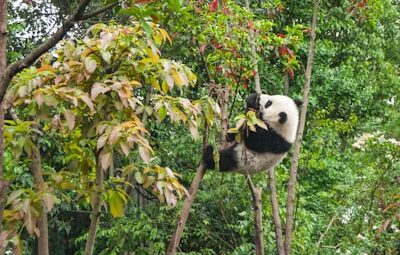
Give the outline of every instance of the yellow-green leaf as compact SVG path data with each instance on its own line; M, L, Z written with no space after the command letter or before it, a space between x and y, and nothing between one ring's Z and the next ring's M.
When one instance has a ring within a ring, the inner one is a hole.
M119 193L112 190L109 191L109 195L108 202L110 211L113 217L120 217L124 215L124 206L125 204L123 199L121 198Z
M146 179L146 177L144 176L142 172L137 171L136 173L135 171L135 179L138 184L142 184L145 183Z

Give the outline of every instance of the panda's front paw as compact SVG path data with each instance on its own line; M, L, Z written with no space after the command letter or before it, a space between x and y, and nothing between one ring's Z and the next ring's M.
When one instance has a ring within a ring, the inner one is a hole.
M215 167L215 163L213 154L214 150L213 146L210 144L209 144L204 148L202 156L202 160L205 165L206 169L214 169Z

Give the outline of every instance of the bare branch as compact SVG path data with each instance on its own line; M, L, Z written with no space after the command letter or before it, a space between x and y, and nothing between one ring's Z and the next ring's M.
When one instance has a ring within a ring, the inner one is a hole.
M275 234L277 251L278 255L284 255L284 248L283 241L282 228L281 221L279 213L279 206L277 197L275 177L275 173L274 168L268 170L269 182L270 195L271 207L272 205L273 220L275 228Z
M310 43L308 53L307 65L305 75L304 87L303 94L303 105L301 110L299 126L296 140L294 146L294 150L291 165L290 175L288 185L288 194L286 212L285 239L285 254L289 255L291 251L292 232L293 218L293 213L295 193L295 187L296 181L299 156L301 147L301 143L303 136L309 96L312 67L313 65L314 54L316 35L316 29L318 10L319 0L314 0L313 18L312 18Z
M328 225L327 226L326 231L325 229L324 233L322 233L316 245L318 251L319 249L323 239L326 235L330 229L334 221L337 219L336 216L333 216L330 221Z
M246 178L252 195L252 200L254 216L255 235L255 239L256 255L264 255L264 242L263 238L262 217L262 196L261 198L262 191L260 187L256 187L254 186L250 176L248 174Z
M183 203L180 215L177 223L176 228L171 238L167 251L166 255L175 255L180 242L180 239L190 211L190 209L193 203L201 182L206 172L206 165L202 161L197 170L196 175L189 189L189 194ZM202 142L203 152L207 142L208 128L206 124L203 133L203 140Z
M81 16L80 20L84 20L89 19L97 15L105 12L112 9L113 8L118 5L118 0L117 2L111 3L103 7L93 11L85 14Z
M251 49L251 58L255 73L254 77L255 85L255 91L257 94L261 94L261 90L260 79L259 70L258 66L256 49L255 40L255 33L254 28L250 28L249 35L249 41ZM249 1L251 0L246 0L245 5L246 3L246 7L250 12L250 5Z

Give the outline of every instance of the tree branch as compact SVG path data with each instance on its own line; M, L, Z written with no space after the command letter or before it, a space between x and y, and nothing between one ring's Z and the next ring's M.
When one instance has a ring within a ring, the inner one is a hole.
M326 230L321 235L316 245L317 249L318 252L320 248L320 246L321 244L323 239L326 235L331 227L334 221L337 219L336 216L333 216L330 221L328 225L327 226Z
M264 242L263 238L262 217L262 196L261 198L262 191L260 187L256 187L254 186L252 181L250 175L247 175L246 177L252 196L252 200L254 216L255 235L255 239L256 255L264 255Z
M180 242L181 236L183 232L187 219L189 215L190 209L193 203L201 182L206 172L206 166L202 160L200 165L197 170L196 175L190 186L188 195L183 204L179 218L177 223L176 228L171 238L167 251L166 255L175 255ZM203 152L207 142L208 130L206 123L203 133L203 140L202 142Z
M310 43L308 51L307 67L306 68L304 85L303 96L303 105L301 110L300 119L299 125L297 133L297 137L294 146L294 150L292 159L291 164L290 175L288 185L288 194L286 212L285 239L285 254L289 255L291 251L292 232L293 218L293 214L295 191L295 187L296 181L299 156L301 147L301 143L303 136L309 96L311 77L312 68L313 64L314 54L316 35L316 29L318 10L319 0L314 0L314 5L312 21L311 28L311 34Z
M103 7L88 13L82 15L80 19L78 20L84 20L89 19L97 15L105 12L112 9L113 8L118 5L118 0L117 2L111 3Z
M277 252L278 255L285 255L283 241L282 228L280 216L279 211L279 206L277 197L275 177L275 173L274 168L268 170L269 184L270 194L270 198L273 216L273 220L275 228L275 233Z

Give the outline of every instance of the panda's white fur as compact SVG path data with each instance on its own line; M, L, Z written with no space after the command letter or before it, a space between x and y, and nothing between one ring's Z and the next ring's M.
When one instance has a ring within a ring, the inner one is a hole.
M259 110L261 114L261 119L274 129L274 130L289 142L294 143L296 136L298 126L299 118L299 114L297 106L295 102L290 98L284 95L273 95L261 94L259 100ZM279 123L279 116L280 112L285 112L287 115L287 121L283 124ZM274 103L270 107L264 108L269 99Z
M258 126L255 133L245 129L242 133L243 141L240 143L234 143L226 148L219 151L220 157L219 168L221 171L241 173L242 174L253 174L261 171L268 170L279 164L289 150L295 140L299 119L299 115L296 103L290 98L284 95L252 94L247 98L247 108L253 108L268 127L268 131ZM213 149L209 147L205 150L203 158L206 164L207 168L214 168L213 158L211 156Z

